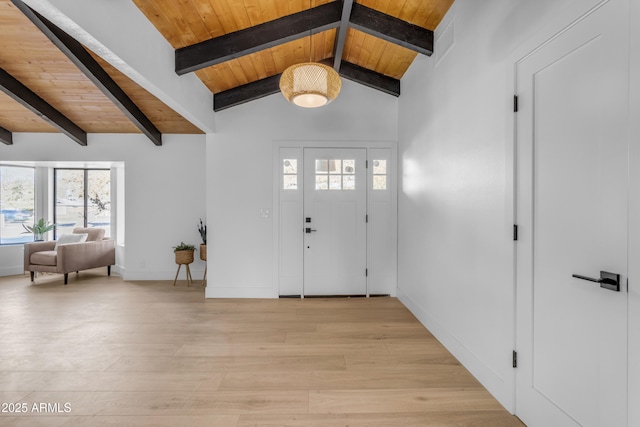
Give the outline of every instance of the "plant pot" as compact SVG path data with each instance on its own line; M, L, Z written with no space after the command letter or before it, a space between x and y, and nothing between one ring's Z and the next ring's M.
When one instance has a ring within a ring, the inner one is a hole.
M208 260L207 259L207 245L205 244L201 244L200 247L200 259L204 261Z
M187 265L193 262L194 260L194 250L182 250L180 251L175 251L175 260L176 264L187 264Z

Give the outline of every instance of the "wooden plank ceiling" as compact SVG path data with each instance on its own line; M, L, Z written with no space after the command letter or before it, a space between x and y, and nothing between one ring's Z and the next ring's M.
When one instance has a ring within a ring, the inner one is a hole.
M221 110L277 92L280 73L293 64L312 60L332 65L343 77L396 96L400 96L400 80L418 54L430 55L433 51L433 33L454 0L131 0L175 49L176 74L196 73L213 95L215 111ZM86 145L87 133L144 133L157 145L162 144L162 133L194 134L203 132L127 77L32 10L20 0L0 0L0 142L11 145L14 132L63 132L81 145Z
M0 0L0 129L0 141L10 145L13 132L64 132L81 145L86 145L86 133L142 133L141 128L108 96L43 33L21 9L25 4L8 0ZM92 53L88 52L106 73L142 112L160 133L175 133L188 134L203 132L123 74ZM153 142L161 143L161 137Z
M287 0L132 0L176 51L176 73L195 72L214 95L215 110L227 108L277 91L277 76L291 65L309 60L329 62L342 76L398 96L400 80L419 52L430 55L433 45L433 32L454 0Z

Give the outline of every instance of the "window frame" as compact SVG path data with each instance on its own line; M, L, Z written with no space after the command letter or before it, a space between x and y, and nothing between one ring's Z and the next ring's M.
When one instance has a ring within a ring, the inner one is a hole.
M58 175L58 170L73 171L83 171L83 228L88 228L88 214L89 202L88 191L89 171L111 171L111 168L82 168L60 167L58 168L53 168L53 215L54 223L56 223L57 215L57 197ZM58 232L57 227L54 230L54 241L58 236ZM112 199L112 195L110 190L109 198Z
M33 216L34 220L38 216L36 210L36 205L38 190L36 174L36 167L32 166L17 165L9 164L0 164L0 169L5 168L18 168L29 169L33 171ZM33 242L35 237L31 233L31 239L27 238L23 241L4 243L2 243L2 230L0 227L0 246L4 246L19 245L26 243ZM0 184L2 180L2 175L0 172ZM0 186L0 194L2 191L1 184ZM0 211L3 209L0 203Z

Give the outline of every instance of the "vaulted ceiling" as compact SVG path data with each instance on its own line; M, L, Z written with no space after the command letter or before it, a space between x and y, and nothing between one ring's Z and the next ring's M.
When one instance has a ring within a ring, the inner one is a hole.
M325 63L335 68L342 77L395 96L400 96L400 80L418 54L432 55L433 49L433 32L454 0L131 0L135 4L175 50L175 72L180 75L194 73L213 94L214 111L221 110L278 92L279 75L290 65L311 60ZM194 134L202 131L108 63L72 38L19 0L0 0L0 141L10 145L13 132L63 132L81 145L86 145L86 133L145 133L156 145L161 145L163 133Z

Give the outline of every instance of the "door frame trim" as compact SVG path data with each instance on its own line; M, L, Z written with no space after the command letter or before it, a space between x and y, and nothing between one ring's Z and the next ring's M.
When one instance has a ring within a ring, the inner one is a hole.
M312 140L308 141L298 140L273 140L272 145L272 207L273 243L272 274L274 298L280 297L281 274L280 269L280 251L281 247L280 236L280 150L284 148L298 149L302 151L306 148L352 148L367 149L367 159L369 159L369 149L389 149L391 154L391 169L388 175L392 183L391 189L392 217L391 228L393 232L393 283L389 295L395 297L397 292L397 209L398 180L397 173L398 169L397 152L397 142L385 140L381 141L326 141ZM367 252L369 252L369 246L371 239L367 236ZM367 196L367 205L370 202ZM369 233L369 227L367 227L367 234ZM304 249L301 244L300 250Z

